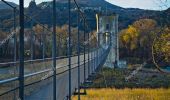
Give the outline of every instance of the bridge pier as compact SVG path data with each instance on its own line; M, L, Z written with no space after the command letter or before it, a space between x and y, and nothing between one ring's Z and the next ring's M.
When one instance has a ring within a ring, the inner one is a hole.
M118 67L119 57L119 53L118 32L118 15L114 14L110 15L101 14L97 14L96 16L97 22L97 31L98 37L97 39L99 43L99 47L102 47L102 52L103 50L103 49L107 49L107 46L110 42L111 48L111 49L108 56L105 64L104 64L105 66L113 68Z

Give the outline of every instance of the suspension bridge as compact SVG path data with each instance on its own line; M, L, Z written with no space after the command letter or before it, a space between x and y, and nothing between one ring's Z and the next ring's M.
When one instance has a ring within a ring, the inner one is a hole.
M50 29L29 15L33 12L26 14L24 12L24 0L19 0L19 9L11 5L7 2L3 0L7 5L11 6L14 10L14 28L8 36L0 42L0 56L5 58L6 55L12 55L13 57L11 62L5 61L0 62L0 73L3 77L0 78L0 100L70 100L73 93L77 94L79 100L80 100L81 91L79 90L84 89L84 93L87 87L83 85L91 81L88 79L93 75L103 66L113 67L117 66L119 61L118 46L118 15L114 14L97 14L93 17L96 19L97 34L94 36L91 29L88 24L88 16L85 15L80 8L79 4L74 0L73 1L76 7L77 17L77 22L76 29L77 27L76 38L77 40L74 44L73 42L71 22L71 0L68 0L68 35L66 38L66 56L57 56L58 52L57 44L56 43L57 39L56 24L56 1L54 0L52 2L53 6L52 7L52 29ZM25 22L28 22L29 19L32 28L35 23L39 25L44 29L40 37L41 38L40 45L39 44L42 53L37 55L42 57L35 58L35 54L36 56L35 49L38 44L35 40L36 36L34 32L30 31L29 35L26 37L26 33ZM50 43L52 44L50 49L51 51L51 55L47 56L46 52L48 47ZM17 10L19 14L19 20L18 18L19 26L16 25L16 14ZM93 47L91 46L93 38L96 38L95 46ZM76 54L72 54L73 44L75 47ZM28 45L28 40L31 46L25 50L27 45ZM83 27L83 32L80 31L80 27ZM29 55L31 59L27 59Z

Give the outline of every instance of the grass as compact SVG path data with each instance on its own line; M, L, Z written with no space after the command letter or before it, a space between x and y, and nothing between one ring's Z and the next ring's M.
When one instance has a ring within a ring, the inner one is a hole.
M157 89L147 89L149 88L143 89L140 88L136 89L127 89L129 88L122 89L118 89L112 88L114 89L108 88L104 88L100 89L88 89L87 91L87 95L85 95L81 96L81 100L170 100L170 89L165 89L161 88ZM77 100L77 96L73 96L72 98L73 100Z
M91 84L84 84L90 87L87 90L87 95L81 95L81 100L170 100L170 75L164 74L157 71L152 70L144 68L137 73L131 80L127 81L125 81L125 77L126 77L135 69L127 69L129 68L121 69L118 68L114 69L108 68L104 68L96 74L92 79L93 83ZM77 96L73 96L72 98L73 100L77 100L78 99Z
M124 88L170 88L170 75L163 74L159 72L155 71L152 71L147 69L143 69L138 72L133 78L128 81L125 81L125 77L129 76L133 69L118 69L120 68L115 69L107 68L103 68L95 77L94 81L93 79L93 84L89 85L90 88L107 88L105 87L113 88L119 88L117 89ZM105 81L104 79L105 76Z

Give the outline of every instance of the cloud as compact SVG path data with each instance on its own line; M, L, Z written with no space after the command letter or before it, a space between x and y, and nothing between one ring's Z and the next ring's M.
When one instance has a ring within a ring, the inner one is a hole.
M157 10L161 9L160 6L162 6L162 2L161 4L160 0L105 0L113 4L126 8L135 8L148 9ZM168 0L166 3L166 4L169 8L170 4L170 0ZM164 6L163 9L167 9L168 8ZM164 3L164 0L163 1Z

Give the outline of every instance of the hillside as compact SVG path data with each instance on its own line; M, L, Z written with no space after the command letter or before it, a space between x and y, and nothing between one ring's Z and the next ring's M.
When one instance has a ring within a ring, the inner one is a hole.
M92 7L104 7L105 8L107 6L111 8L115 8L113 9L117 8L115 9L120 9L122 8L115 5L111 4L108 2L104 0L76 0L78 4L82 6L82 5ZM57 3L66 3L69 1L67 0L57 0ZM75 1L72 0L71 2L73 3Z
M159 20L157 21L163 25L165 25L170 26L170 8L168 8L168 9L162 12L160 12L160 14L156 17L154 18L157 20Z
M5 2L0 1L0 10L3 9L11 9L9 6L4 3ZM9 2L9 4L10 4L17 7L18 5L12 2Z
M106 0L77 0L78 4L80 5L81 9L83 9L87 17L91 19L91 18L94 19L94 20L90 21L89 22L91 28L94 29L96 28L94 23L97 23L95 22L95 14L98 13L103 12L105 13L107 9L108 14L109 13L117 13L119 16L119 27L120 29L125 28L130 24L139 19L145 18L149 18L156 19L159 23L160 21L160 19L159 19L162 15L159 15L163 12L164 12L165 12L165 16L167 12L163 11L162 12L159 11L146 10L131 8L127 8L127 9L117 6L105 1ZM35 19L44 24L48 24L50 26L52 22L52 2L43 2L37 5L35 3L31 2L30 5L25 11L27 14L31 14L31 16L33 15ZM68 8L67 0L57 0L57 5L56 3L57 9L57 25L61 25L69 23L67 17L68 13L67 6ZM10 16L12 19L12 13L5 13L7 12L6 10L4 14L4 10L0 10L0 20L2 20L2 24L6 24L6 20L9 20ZM76 24L76 11L74 11L75 7L74 3L72 3L72 12L71 16L72 22L72 26L75 26ZM29 22L25 25L28 27L29 27L30 23ZM2 8L1 5L0 7ZM6 27L8 26L4 26ZM37 16L34 16L35 15ZM47 16L44 16L45 15Z
M146 10L131 8L126 9L121 7L117 6L105 1L106 0L77 0L78 3L82 9L85 9L86 16L90 17L91 18L95 18L95 14L101 12L106 12L106 9L108 13L117 13L119 16L120 28L124 28L128 26L130 24L139 19L144 18L154 18L155 15L156 17L159 13L158 11ZM57 3L57 16L58 14L57 18L60 19L64 19L64 21L59 20L58 23L58 25L62 25L62 24L67 22L67 19L65 18L61 18L61 16L67 16L68 11L67 10L67 5L68 7L67 0L58 0ZM47 11L45 12L44 10L44 14L48 12L48 15L50 11L49 11L52 7L52 2L43 2L36 6L40 7L38 8L42 8ZM72 12L73 21L75 21L75 12ZM88 23L94 24L95 22L96 21L92 21ZM74 9L75 6L72 2L72 8ZM91 9L86 9L86 7L91 7ZM94 28L96 27L92 26L94 30ZM77 23L73 23L73 25L75 24ZM49 18L44 18L47 19ZM93 8L95 9L92 9Z

